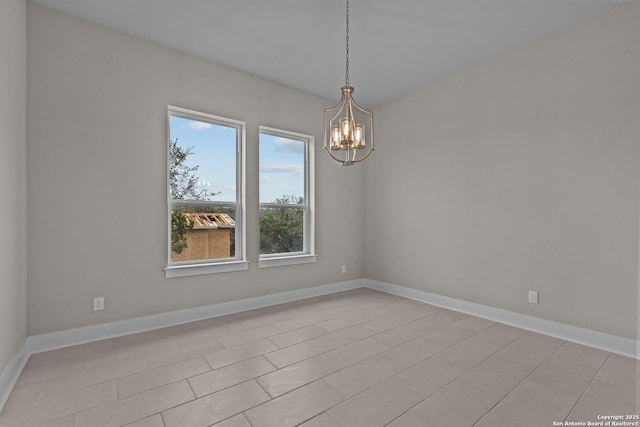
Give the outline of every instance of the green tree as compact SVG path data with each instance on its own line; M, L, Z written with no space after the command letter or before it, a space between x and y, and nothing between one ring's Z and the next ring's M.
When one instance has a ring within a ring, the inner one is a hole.
M170 140L169 155L169 175L170 195L171 199L178 200L204 200L219 193L211 192L205 189L198 190L198 177L196 173L200 165L188 166L186 162L189 156L193 154L193 147L182 148L178 144L178 138L174 140ZM173 207L171 214L171 247L173 252L180 254L187 246L186 232L194 227L194 223L186 218L182 207Z
M286 206L283 205L303 204L303 197L285 196L277 199L271 203L278 204L282 204L284 207L276 207L262 208L260 212L260 254L266 254L298 252L303 251L304 227L304 210L301 208Z
M188 166L186 162L189 156L193 154L193 147L182 148L178 144L178 138L174 140L170 140L169 161L170 194L172 199L183 200L205 200L210 197L220 193L218 192L211 192L206 189L197 189L199 179L196 173L200 165Z

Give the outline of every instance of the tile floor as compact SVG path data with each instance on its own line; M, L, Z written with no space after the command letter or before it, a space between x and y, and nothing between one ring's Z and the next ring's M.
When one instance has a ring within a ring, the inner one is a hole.
M273 426L336 427L553 426L554 421L599 421L598 416L638 415L638 364L636 360L365 288L99 342L32 355L0 417L0 426L100 427L105 426L151 427L260 427Z

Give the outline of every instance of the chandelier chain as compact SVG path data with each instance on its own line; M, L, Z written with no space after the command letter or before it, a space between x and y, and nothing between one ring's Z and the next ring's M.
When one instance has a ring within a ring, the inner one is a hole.
M349 0L347 0L346 5L346 55L345 53L346 61L346 65L345 76L346 86L349 86Z

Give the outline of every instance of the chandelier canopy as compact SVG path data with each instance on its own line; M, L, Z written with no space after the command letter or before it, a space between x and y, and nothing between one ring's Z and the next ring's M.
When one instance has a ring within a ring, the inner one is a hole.
M373 123L373 113L360 107L353 98L354 87L349 85L349 0L346 1L346 49L345 86L341 88L342 96L340 102L334 106L324 109L324 140L323 147L331 158L342 166L349 166L362 161L368 157L374 150Z

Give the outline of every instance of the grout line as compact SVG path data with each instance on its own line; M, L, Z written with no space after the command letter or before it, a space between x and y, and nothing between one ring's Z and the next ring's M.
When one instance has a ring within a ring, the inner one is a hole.
M611 356L612 353L609 352L607 356L602 363L587 386L585 388L579 397L566 416L563 421L567 421L567 420L571 415L577 406L582 400L587 392L590 388L604 367L604 366Z
M486 416L497 406L508 396L519 386L525 381L544 363L564 345L565 345L567 341L563 341L565 342L559 346L546 357L535 367L519 382L513 387L497 402L488 410L479 419L474 422L474 426L479 422ZM522 336L526 336L526 334Z

